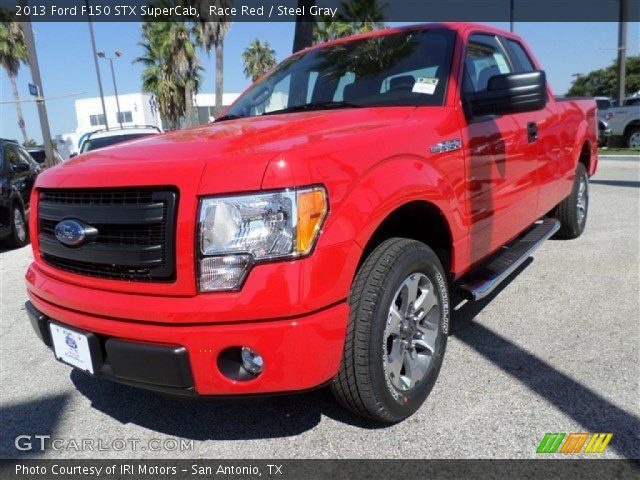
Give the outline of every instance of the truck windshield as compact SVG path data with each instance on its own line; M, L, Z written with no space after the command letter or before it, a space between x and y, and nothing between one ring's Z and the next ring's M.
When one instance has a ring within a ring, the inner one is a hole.
M326 109L383 106L439 106L443 105L455 36L453 30L439 29L409 31L345 42L310 51L290 58L281 63L268 75L247 91L218 121L270 114Z

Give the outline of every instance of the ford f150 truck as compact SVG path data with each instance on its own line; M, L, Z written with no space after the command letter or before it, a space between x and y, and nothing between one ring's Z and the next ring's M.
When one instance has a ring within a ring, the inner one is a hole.
M34 259L26 274L29 317L40 339L52 348L57 359L92 375L153 390L187 396L231 396L301 391L329 384L340 402L355 413L383 422L398 422L417 410L432 389L446 352L453 289L472 301L485 297L548 237L576 238L584 231L588 206L588 179L597 169L596 109L594 100L555 100L536 59L517 35L474 24L437 24L385 30L316 46L292 55L255 83L213 124L154 136L83 154L40 175L34 190L30 220Z

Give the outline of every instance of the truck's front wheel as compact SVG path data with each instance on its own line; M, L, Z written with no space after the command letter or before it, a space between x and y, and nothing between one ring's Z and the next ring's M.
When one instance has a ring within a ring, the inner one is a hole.
M351 310L343 357L339 372L332 382L332 390L338 401L353 412L378 421L392 423L403 420L415 412L424 401L433 387L441 367L446 346L449 320L449 300L447 283L442 265L435 253L423 243L408 239L394 238L381 243L368 257L359 270L353 285L349 300Z

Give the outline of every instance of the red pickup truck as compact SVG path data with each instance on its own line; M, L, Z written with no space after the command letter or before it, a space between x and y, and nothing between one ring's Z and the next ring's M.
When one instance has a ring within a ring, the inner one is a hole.
M339 401L354 412L380 422L398 422L416 411L432 389L443 360L449 327L450 293L455 289L472 301L485 297L548 237L576 238L583 232L588 212L588 179L597 169L596 109L594 100L555 100L537 61L519 36L476 24L436 24L386 30L315 46L291 56L254 84L213 124L142 139L84 154L40 175L33 193L30 221L34 260L26 273L29 317L40 339L54 350L56 358L92 375L163 392L189 396L222 396L301 391L329 384Z

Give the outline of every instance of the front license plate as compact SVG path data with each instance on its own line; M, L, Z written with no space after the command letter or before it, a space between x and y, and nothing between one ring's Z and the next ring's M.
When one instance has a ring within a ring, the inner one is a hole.
M94 369L87 335L60 325L54 323L50 323L51 336L55 355L57 359L80 369L87 371L93 375Z

